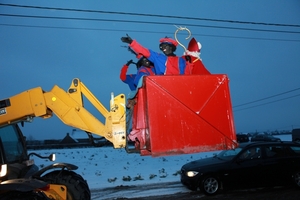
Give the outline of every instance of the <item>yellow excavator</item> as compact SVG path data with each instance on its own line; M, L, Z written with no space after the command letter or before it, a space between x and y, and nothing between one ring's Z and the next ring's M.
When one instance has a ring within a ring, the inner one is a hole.
M30 157L34 155L44 159L54 160L54 154L46 158L35 153L27 153L24 136L19 125L24 125L25 122L32 122L35 117L47 119L54 114L66 125L85 131L92 142L94 134L101 136L113 144L113 148L125 148L128 153L138 153L142 156L161 156L193 153L226 149L232 149L237 147L233 116L229 90L229 81L226 75L220 73L215 75L161 76L148 76L143 78L141 87L127 98L122 94L115 96L111 93L110 108L106 109L87 87L77 78L73 79L70 88L66 91L55 85L51 91L45 91L39 87L28 90L14 96L0 100L0 199L21 199L89 200L91 196L88 184L83 177L75 172L78 166L68 163L54 163L39 170ZM98 119L84 107L84 97L103 115L105 123ZM134 107L126 108L128 98L135 103ZM129 148L128 142L134 142L134 147Z

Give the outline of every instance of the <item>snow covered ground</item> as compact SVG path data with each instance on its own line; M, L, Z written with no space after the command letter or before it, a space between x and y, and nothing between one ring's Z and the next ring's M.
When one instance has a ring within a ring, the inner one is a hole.
M141 156L138 154L129 154L123 149L113 149L113 147L102 147L98 148L86 148L64 149L55 149L34 151L44 156L54 153L56 154L56 162L64 162L73 164L79 166L78 170L75 171L83 176L87 181L91 189L96 189L106 187L110 187L122 185L132 185L153 183L162 182L171 182L179 180L179 172L182 165L190 161L211 156L212 156L214 152L202 153L186 155L173 156L159 157L155 158L148 156ZM36 164L40 167L42 167L50 164L52 162L36 158L34 158Z
M124 149L113 149L113 147L102 147L98 148L87 148L65 149L55 149L35 151L35 152L45 156L55 152L56 156L56 162L62 162L76 164L79 168L76 172L83 176L87 181L91 190L95 189L119 186L161 183L179 181L180 177L179 173L182 165L193 160L209 157L218 152L209 152L193 154L189 154L174 156L159 157L155 158L147 156L141 156L138 154L127 154ZM35 157L34 159L36 164L40 167L42 167L50 164L50 161L43 160ZM279 135L278 137L285 141L291 141L291 135Z

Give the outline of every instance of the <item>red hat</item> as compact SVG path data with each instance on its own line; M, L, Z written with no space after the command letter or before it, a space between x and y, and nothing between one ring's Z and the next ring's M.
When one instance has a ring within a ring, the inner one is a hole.
M189 43L188 46L187 50L191 52L200 52L201 48L201 44L194 39L196 38L192 38Z
M175 46L179 45L178 44L178 42L170 38L164 37L166 38L161 38L160 41L160 43L166 43L173 44Z

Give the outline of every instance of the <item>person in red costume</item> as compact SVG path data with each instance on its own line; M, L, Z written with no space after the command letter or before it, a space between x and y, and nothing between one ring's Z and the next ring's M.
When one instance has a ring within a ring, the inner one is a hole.
M125 37L121 37L121 41L125 43L128 43L130 47L131 48L136 52L143 55L144 56L154 64L155 71L157 75L173 75L184 74L185 72L186 62L184 58L176 56L174 52L176 51L176 47L179 43L170 38L165 37L165 38L160 39L160 43L159 47L163 54L155 52L142 46L135 40L132 40L128 35Z
M205 75L209 75L211 74L206 68L203 63L201 58L200 57L201 44L198 42L197 42L195 38L192 38L189 43L188 46L187 50L185 51L183 56L184 58L188 58L188 57L190 58L185 60L187 60L186 66L187 64L185 74L196 74Z

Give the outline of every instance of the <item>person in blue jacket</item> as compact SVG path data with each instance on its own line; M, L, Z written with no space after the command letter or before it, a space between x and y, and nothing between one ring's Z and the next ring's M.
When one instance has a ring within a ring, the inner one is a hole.
M155 71L157 75L172 75L185 74L186 62L187 61L183 58L175 55L176 48L178 44L179 43L171 38L165 37L166 38L161 38L160 41L159 47L162 52L163 53L158 53L144 47L127 35L126 37L121 37L121 41L125 43L128 43L130 48L132 48L136 53L141 54L147 58L149 60L154 63Z
M122 68L120 74L120 78L124 83L128 84L129 87L131 91L135 91L137 88L140 78L142 78L144 76L155 75L154 66L153 68L153 63L148 60L147 58L143 57L141 57L137 63L135 63L131 60L126 63ZM135 74L127 74L128 69L130 64L136 64L137 69L137 73Z
M137 73L135 74L126 74L128 69L128 67L131 63L135 63L131 60L129 61L122 67L120 75L120 79L125 83L127 83L131 90L131 93L127 99L126 110L126 121L127 133L131 132L132 126L132 119L133 109L136 102L135 96L138 89L141 85L140 80L144 76L155 75L153 64L153 63L148 60L147 58L143 57L142 56L136 64L137 68Z
M149 61L146 57L142 57L142 59L141 57L137 63L137 70L138 68L136 76L134 79L134 84L137 88L140 79L144 76L155 75L154 67L152 62Z
M120 75L120 79L129 86L130 90L132 91L136 90L136 86L134 85L134 81L136 77L136 74L127 74L128 69L130 64L134 63L135 64L133 61L134 60L131 60L129 61L124 65L123 66L121 69Z

